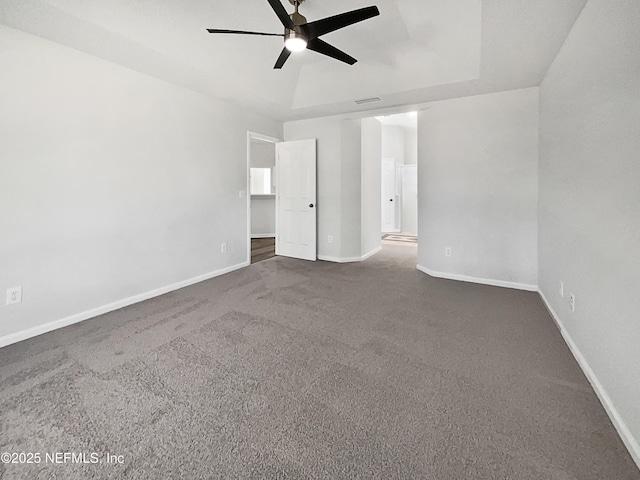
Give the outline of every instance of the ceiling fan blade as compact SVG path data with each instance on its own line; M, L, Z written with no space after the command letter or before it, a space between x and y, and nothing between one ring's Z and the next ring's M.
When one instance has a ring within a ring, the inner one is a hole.
M275 64L274 69L281 69L291 54L291 50L290 52L285 46L282 51L280 55Z
M290 29L294 29L294 24L286 10L280 1L281 0L267 0L276 14L279 18L281 22L285 27Z
M276 36L283 37L283 34L279 34L259 32L245 31L236 30L218 29L207 29L208 32L214 34L244 34L249 35L272 36Z
M337 15L301 25L311 40L325 34L368 19L379 15L380 13L376 6L371 6Z
M310 40L307 46L307 48L314 51L328 56L348 64L351 65L355 64L357 60L344 52L318 38L313 38L315 39Z

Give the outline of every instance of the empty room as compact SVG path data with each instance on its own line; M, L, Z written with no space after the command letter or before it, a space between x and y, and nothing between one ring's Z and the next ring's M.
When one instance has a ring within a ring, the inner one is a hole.
M636 0L277 0L212 1L0 0L0 464L0 479L373 479L640 480L640 27L640 3Z

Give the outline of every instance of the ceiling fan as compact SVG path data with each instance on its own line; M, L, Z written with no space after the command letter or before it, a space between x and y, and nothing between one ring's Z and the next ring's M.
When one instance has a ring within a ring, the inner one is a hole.
M378 8L374 6L359 9L311 22L307 22L306 18L298 12L300 4L305 0L288 0L296 8L293 14L289 15L280 0L267 0L284 26L284 34L218 29L207 29L208 33L257 35L264 36L279 36L284 37L285 45L273 69L281 69L291 53L301 51L307 48L351 65L355 64L357 60L349 55L324 41L319 38L320 36L376 16L380 14Z

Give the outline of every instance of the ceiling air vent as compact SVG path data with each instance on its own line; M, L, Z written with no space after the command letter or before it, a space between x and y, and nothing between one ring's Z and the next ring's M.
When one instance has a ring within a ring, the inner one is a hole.
M377 102L381 101L382 99L378 97L372 97L370 98L360 99L355 101L355 103L359 105L364 104L370 103Z

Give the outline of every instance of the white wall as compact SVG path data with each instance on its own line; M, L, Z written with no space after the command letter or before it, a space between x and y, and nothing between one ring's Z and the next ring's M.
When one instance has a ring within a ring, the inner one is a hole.
M379 231L380 214L379 205L371 206L371 199L375 196L379 204L380 186L380 165L363 164L364 158L374 154L370 148L382 149L382 137L380 132L377 139L363 144L363 120L338 116L303 120L284 123L284 141L300 140L307 138L317 138L317 184L318 206L318 255L320 259L344 262L360 260L363 256L369 254L379 246L380 229ZM370 232L375 225L379 226L374 238ZM363 178L372 178L376 185L371 185ZM333 243L328 242L328 235L333 236ZM372 145L377 142L378 148Z
M404 164L405 152L405 141L404 128L396 125L382 125L382 157L395 159L398 166Z
M418 152L418 146L417 129L405 127L404 130L404 153L405 151L404 160L404 165L410 165L417 164Z
M360 211L361 191L360 187L361 139L360 121L334 116L284 123L284 140L289 141L311 138L317 138L317 178L318 258L337 261L348 261L360 256ZM330 235L334 238L332 244L327 240Z
M366 256L381 249L381 173L382 143L382 124L374 118L362 119L361 128L361 142L362 148L361 171L361 255Z
M640 239L640 28L640 3L636 0L589 0L540 87L539 281L540 289L619 430L640 467ZM575 312L569 311L568 296L571 291L577 296ZM559 294L559 281L564 281L566 295L562 299Z
M275 168L275 143L253 139L251 141L251 162L250 160L251 167L260 168Z
M341 231L341 123L335 116L315 119L306 120L284 123L284 141L292 141L313 138L317 139L317 206L318 257L340 258ZM328 236L333 236L333 243L328 243Z
M418 120L418 142L419 233L418 264L421 269L436 275L454 277L468 277L485 282L535 289L537 284L537 175L538 153L538 88L511 91L432 103L428 109L420 112ZM452 257L444 257L445 247L452 247Z
M417 181L410 180L407 182L408 179L416 179L412 173L406 174L412 170L404 168L402 174L405 178L403 182L401 209L401 230L404 232L417 234L418 230L417 184ZM404 160L403 164L406 166L413 165L417 165L418 151L418 143L417 128L403 127L404 147Z
M0 345L20 339L23 331L42 332L50 322L78 320L168 286L235 267L247 261L247 236L246 199L239 199L238 190L246 190L246 147L247 129L280 137L281 123L237 110L232 106L56 44L0 26L0 158L2 174L0 180L0 292L19 284L24 288L23 303L9 306L0 303ZM228 253L220 253L220 242L228 243Z
M362 149L361 140L361 120L347 119L342 119L341 124L341 208L341 259L358 259L362 256L361 247L361 226L362 216L361 201L362 197L361 180Z
M252 196L251 201L251 232L252 238L275 237L276 230L275 223L275 214L276 210L275 201L275 197L257 196Z
M417 164L405 165L401 168L402 196L401 197L401 231L407 233L417 235L418 231L418 205Z

